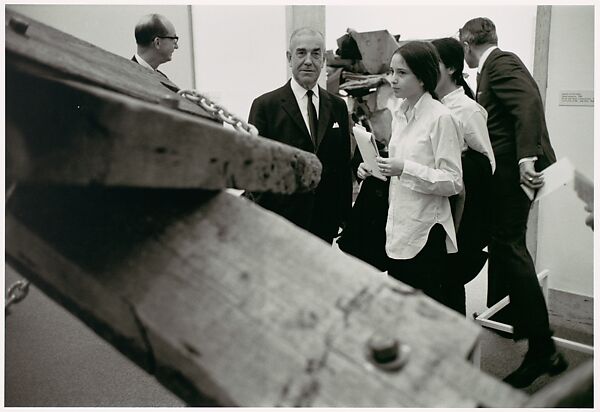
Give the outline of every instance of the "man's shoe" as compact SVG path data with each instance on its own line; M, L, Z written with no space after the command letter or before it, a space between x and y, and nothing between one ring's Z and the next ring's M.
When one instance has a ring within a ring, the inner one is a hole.
M548 356L538 357L530 356L528 353L520 366L503 380L505 382L516 388L524 388L530 385L539 377L545 374L549 374L551 376L557 375L567 369L568 363L562 354L556 351Z

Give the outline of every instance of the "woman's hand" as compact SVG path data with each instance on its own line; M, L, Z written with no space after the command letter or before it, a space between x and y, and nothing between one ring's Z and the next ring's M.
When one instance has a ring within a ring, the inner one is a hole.
M385 176L399 176L403 173L404 163L400 158L389 158L377 157L376 159L380 172Z
M365 180L367 177L372 175L372 173L368 166L367 167L366 163L362 162L359 166L357 171L357 175L361 180Z

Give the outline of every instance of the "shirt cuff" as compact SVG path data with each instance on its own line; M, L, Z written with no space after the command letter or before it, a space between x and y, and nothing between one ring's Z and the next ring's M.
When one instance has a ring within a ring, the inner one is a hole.
M530 157L526 157L519 160L518 164L520 165L525 162L532 161L534 162L538 160L537 156L534 156Z
M413 176L417 176L419 168L419 164L415 162L407 159L404 161L404 165L402 175L406 173L409 175Z

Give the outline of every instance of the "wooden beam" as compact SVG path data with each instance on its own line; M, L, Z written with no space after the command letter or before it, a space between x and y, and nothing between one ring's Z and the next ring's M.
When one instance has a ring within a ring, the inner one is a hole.
M6 238L7 261L47 293L191 405L252 406L336 406L403 407L466 406L510 407L523 403L526 396L477 370L465 359L478 340L479 328L461 316L355 259L347 256L281 218L251 203L223 192L167 190L18 186L7 205ZM367 340L375 333L387 333L410 347L406 365L398 372L383 371L368 360Z
M522 407L527 408L594 408L594 365L593 358L589 360L543 388L533 394Z
M80 185L91 184L132 187L221 189L227 187L249 190L287 193L310 190L316 186L320 178L321 164L315 155L268 139L251 137L223 127L217 123L167 107L147 102L94 86L73 81L32 74L9 61L6 70L7 124L7 175L9 179L25 183L50 183Z
M98 47L13 11L8 7L5 13L5 60L19 61L21 64L44 69L45 73L51 73L58 77L82 81L132 97L157 104L164 95L176 96L171 89L176 86L166 78L130 60L106 51ZM183 101L180 110L208 118L213 118L207 112L194 104ZM15 27L21 27L22 32Z

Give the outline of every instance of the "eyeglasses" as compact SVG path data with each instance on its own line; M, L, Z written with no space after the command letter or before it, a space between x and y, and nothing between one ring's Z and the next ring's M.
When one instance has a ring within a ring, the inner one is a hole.
M155 37L162 38L166 38L174 40L175 43L179 43L178 42L179 37L177 36L157 36Z

